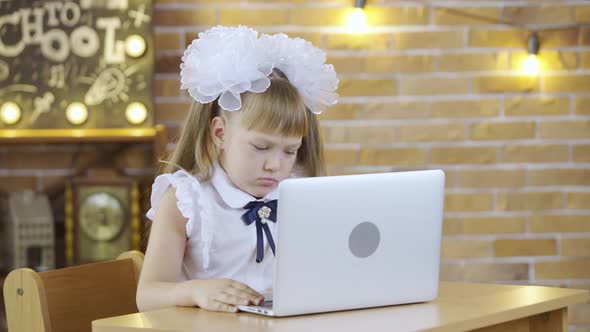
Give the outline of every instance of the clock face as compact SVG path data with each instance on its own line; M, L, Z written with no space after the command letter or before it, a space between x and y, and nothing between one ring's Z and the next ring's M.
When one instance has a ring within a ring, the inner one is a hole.
M88 195L83 201L80 206L79 223L81 229L88 238L97 241L109 241L115 239L122 230L126 222L126 215L124 206L117 197L107 192L96 192Z

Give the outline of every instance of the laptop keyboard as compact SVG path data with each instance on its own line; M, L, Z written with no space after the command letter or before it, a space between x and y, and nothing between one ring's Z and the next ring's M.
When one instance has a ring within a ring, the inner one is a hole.
M271 299L270 301L266 301L259 305L260 307L269 308L267 309L272 309L273 303L273 302Z

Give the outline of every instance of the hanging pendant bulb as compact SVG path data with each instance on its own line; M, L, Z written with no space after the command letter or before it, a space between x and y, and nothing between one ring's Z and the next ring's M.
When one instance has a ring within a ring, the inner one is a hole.
M538 57L538 53L540 48L540 43L539 38L537 32L532 32L528 40L528 54L527 58L524 63L524 67L523 69L525 74L529 76L537 76L540 71L540 65Z

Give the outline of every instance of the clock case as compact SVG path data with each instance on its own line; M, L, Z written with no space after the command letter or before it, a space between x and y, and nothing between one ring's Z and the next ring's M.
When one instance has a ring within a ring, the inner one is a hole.
M132 179L119 175L115 169L89 169L86 176L71 179L66 183L65 204L65 257L68 265L75 265L105 260L114 259L122 252L130 250L140 250L140 208L138 183ZM110 194L114 191L123 191L124 195L114 195L122 204L124 211L124 224L120 233L115 238L121 242L115 244L110 241L95 241L85 236L80 224L80 214L81 206L86 198L94 193L100 193L105 192ZM99 250L98 247L108 247L114 244L114 248L108 249L114 252L109 255L95 255L83 253L82 250L94 247ZM126 232L124 242L120 237ZM91 192L84 195L84 191Z

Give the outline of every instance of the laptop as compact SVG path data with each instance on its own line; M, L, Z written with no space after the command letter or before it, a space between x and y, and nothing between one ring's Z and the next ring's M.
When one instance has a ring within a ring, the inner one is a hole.
M279 202L277 214L276 253L273 296L272 302L256 306L238 306L240 310L253 313L278 317L432 301L437 297L438 291L445 174L440 170L401 172L286 179L279 184Z

